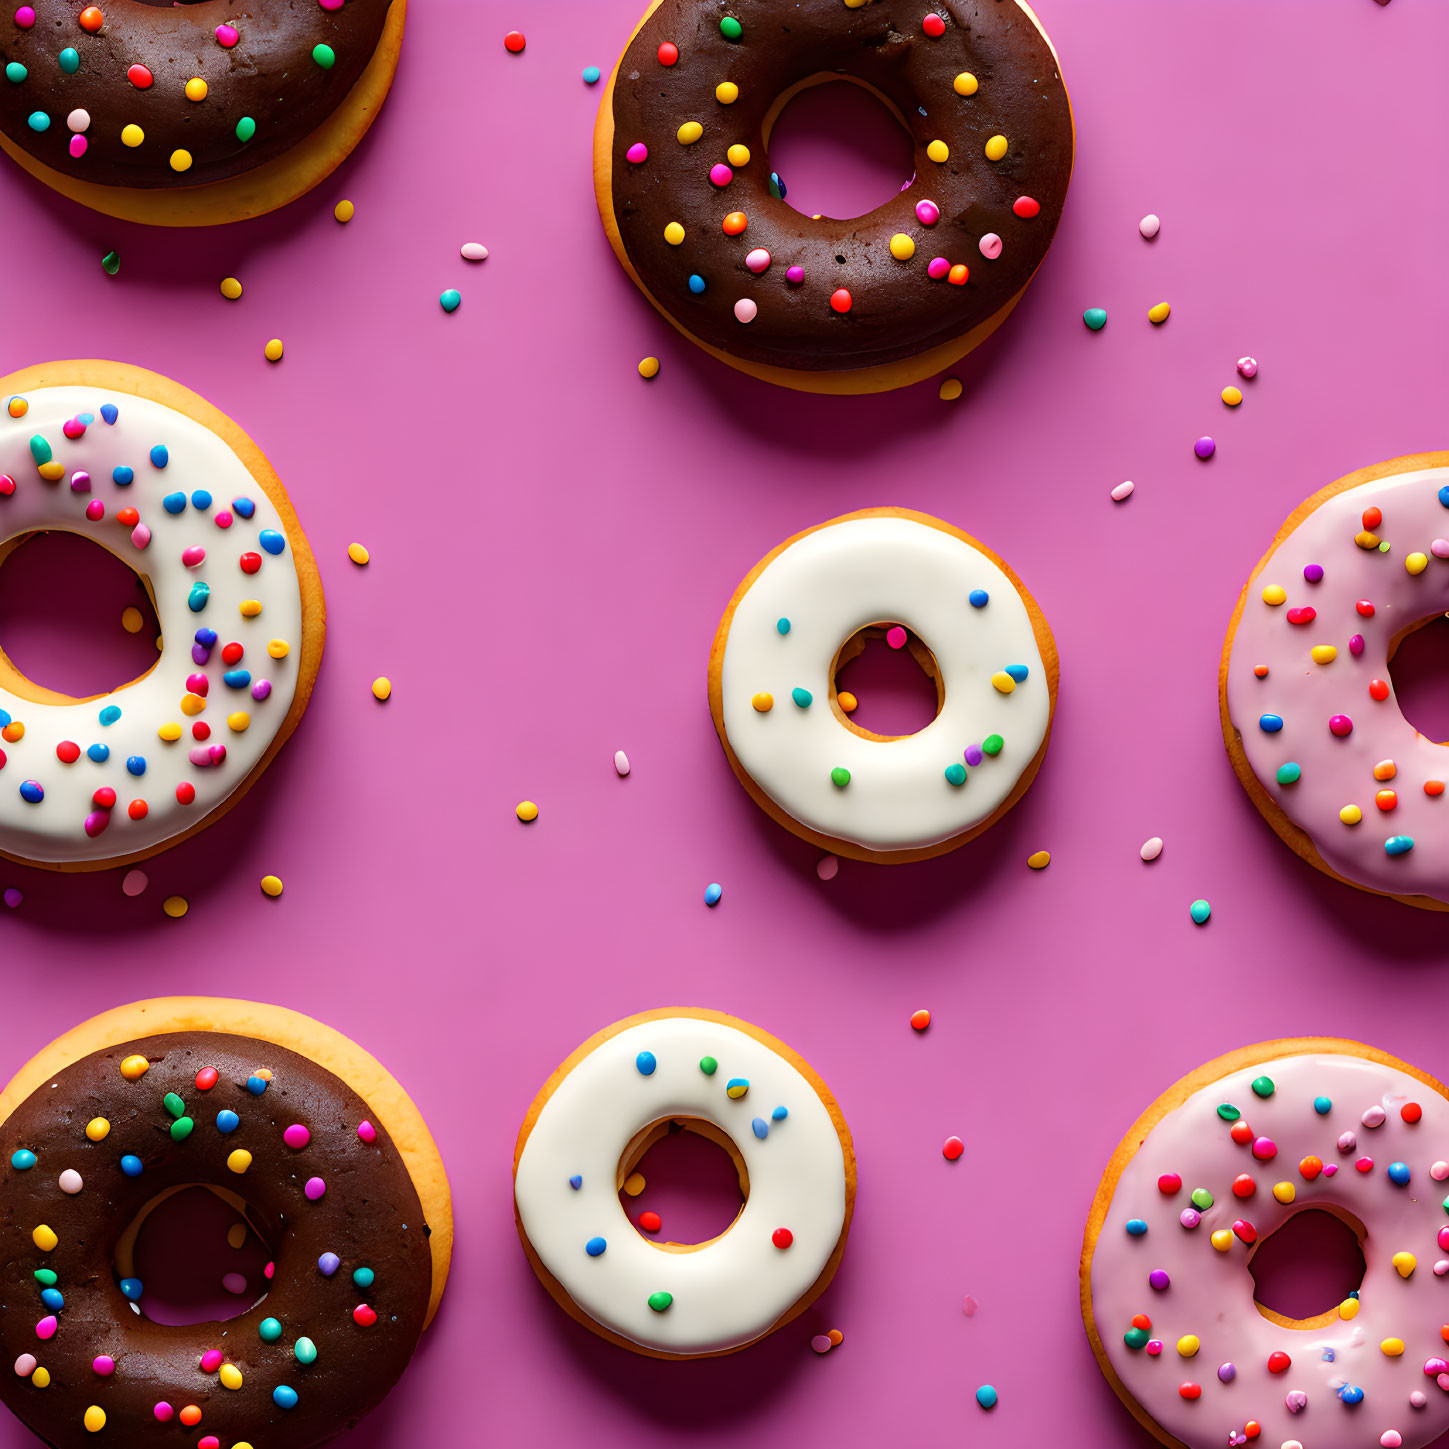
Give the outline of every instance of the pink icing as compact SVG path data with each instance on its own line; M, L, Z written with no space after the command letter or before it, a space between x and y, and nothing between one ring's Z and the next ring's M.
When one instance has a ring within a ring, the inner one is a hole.
M1437 495L1449 482L1449 468L1402 474L1341 492L1316 509L1278 546L1251 580L1226 668L1228 709L1250 767L1272 799L1313 841L1326 864L1356 884L1395 894L1423 894L1449 904L1449 792L1432 797L1423 789L1427 781L1449 782L1449 749L1419 734L1398 709L1386 661L1390 643L1406 626L1449 610L1449 568L1430 548L1449 522L1449 512ZM1368 508L1381 509L1382 519L1371 532L1392 545L1387 553L1355 544ZM1397 808L1382 812L1374 802L1385 782L1397 794ZM1287 591L1287 602L1274 608L1263 601L1263 590L1274 583ZM1334 645L1338 656L1327 664L1314 663L1309 652L1316 645ZM1296 784L1278 784L1278 767L1291 762L1302 768ZM1384 844L1399 835L1415 841L1408 853L1389 855ZM1389 783L1374 779L1373 766L1392 759L1397 773ZM1322 583L1305 583L1302 569L1314 561L1325 568ZM1360 807L1361 823L1344 825L1338 812L1348 804ZM1352 733L1338 737L1329 726L1333 716L1352 719ZM1282 717L1282 730L1265 733L1258 721L1265 713ZM1415 576L1405 563L1414 552L1427 555L1427 567ZM1368 691L1373 679L1388 684L1387 698L1377 702ZM1299 609L1310 615L1306 623L1289 622ZM1373 604L1371 617L1355 607L1360 600ZM1269 668L1263 679L1253 673L1261 664Z
M1449 1318L1449 1288L1433 1271L1437 1235L1449 1219L1429 1170L1449 1131L1449 1100L1396 1069L1344 1055L1299 1055L1233 1073L1190 1097L1153 1127L1120 1176L1090 1263L1092 1312L1107 1357L1127 1390L1162 1427L1192 1449L1241 1443L1249 1419L1262 1426L1256 1444L1268 1449L1299 1439L1311 1449L1361 1449L1391 1431L1401 1434L1404 1449L1421 1449L1449 1428L1449 1392L1435 1389L1437 1361L1447 1351L1439 1329ZM1274 1325L1255 1308L1249 1263L1254 1250L1235 1239L1227 1253L1214 1250L1209 1234L1230 1227L1241 1206L1230 1186L1245 1171L1258 1180L1251 1213L1260 1243L1304 1207L1331 1208L1350 1214L1368 1229L1362 1246L1366 1265L1357 1315L1312 1330ZM1376 1137L1383 1156L1374 1171L1305 1178L1297 1166L1306 1156L1333 1157L1339 1128L1373 1105L1388 1110ZM1258 1133L1270 1133L1280 1151L1272 1165L1255 1162L1248 1147L1234 1142L1216 1108L1231 1103ZM1123 1336L1137 1313L1150 1316L1152 1341L1168 1345L1160 1357L1127 1346ZM1197 1232L1179 1224L1184 1198L1200 1186L1214 1195ZM1168 1172L1183 1175L1182 1193L1164 1196L1157 1183ZM1400 1251L1414 1254L1418 1264L1406 1279L1391 1264ZM1398 1187L1386 1174L1390 1161L1410 1167L1410 1183ZM1195 1357L1181 1357L1175 1345L1189 1333L1202 1341ZM1398 1110L1408 1100L1423 1107L1423 1120L1409 1125ZM1337 1396L1346 1385L1363 1389L1363 1401L1350 1407ZM1294 1202L1279 1203L1271 1190L1279 1181L1293 1184ZM1266 1100L1256 1096L1250 1083L1265 1075L1276 1088ZM1406 1345L1402 1356L1386 1356L1379 1344L1397 1337ZM1270 1373L1269 1357L1282 1351L1292 1362L1282 1373ZM1185 1400L1178 1392L1184 1381L1201 1385L1201 1397ZM1170 1286L1156 1291L1148 1282L1152 1273L1166 1274ZM1147 1222L1145 1235L1127 1233L1132 1218ZM1226 1383L1215 1370L1228 1362L1237 1370ZM1324 1116L1312 1104L1321 1095L1333 1103Z

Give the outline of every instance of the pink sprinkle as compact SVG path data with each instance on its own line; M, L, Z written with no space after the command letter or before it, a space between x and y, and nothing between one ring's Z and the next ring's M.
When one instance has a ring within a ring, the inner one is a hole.
M1151 1340L1146 1346L1146 1352L1151 1356L1155 1357L1161 1354L1163 1347L1162 1340Z
M213 744L209 748L209 757L211 765L216 766L223 764L226 758L226 746Z
M1337 1164L1325 1164L1322 1174L1325 1178L1329 1178L1335 1176L1339 1170Z
M91 478L88 472L81 470L77 470L71 475L70 486L73 492L84 493L91 491Z
M722 188L730 184L733 178L733 173L730 167L722 163L717 163L710 168L709 177L712 184L718 188Z
M225 48L231 48L237 45L240 38L238 30L230 25L224 24L217 27L215 33L218 44Z
M771 255L765 248L756 248L747 254L745 261L746 266L751 272L756 274L764 272L771 265Z
M236 1272L229 1272L223 1276L221 1281L223 1289L228 1293L239 1296L245 1293L247 1288L247 1281L244 1275Z
M88 151L88 141L84 135L76 134L71 136L68 145L69 152L72 158L79 159Z
M980 239L979 249L984 258L994 260L1002 254L1003 242L999 235L992 233L988 233Z
M1354 1150L1357 1144L1356 1135L1351 1131L1344 1131L1337 1140L1338 1151L1345 1154Z
M205 561L206 554L205 549L199 546L192 546L183 550L182 561L187 568L195 568Z
M263 701L268 698L273 689L269 680L259 680L254 682L251 688L251 693L254 700Z
M214 520L215 524L218 528L226 529L231 527L233 523L233 516L230 511L224 510L216 515Z
M186 677L186 687L188 691L204 697L209 693L209 679L205 674L194 673Z
M153 1409L153 1414L156 1420L163 1423L171 1420L174 1416L175 1411L169 1403L162 1401L156 1404Z
M1357 1171L1361 1173L1367 1173L1372 1171L1374 1163L1371 1157L1364 1156L1357 1159L1354 1165Z
M832 1346L832 1342L828 1335L821 1334L813 1337L810 1341L811 1348L818 1354L823 1354L829 1351Z
M55 1335L58 1325L56 1317L49 1314L36 1325L36 1336L42 1340L49 1340Z
M1256 1160L1269 1161L1276 1157L1278 1149L1273 1141L1265 1137L1260 1137L1255 1139L1252 1145L1252 1154Z
M27 5L17 9L14 16L15 25L21 29L28 29L34 26L36 18L35 10Z
M1385 1431L1381 1436L1379 1442L1382 1449L1401 1449L1403 1442L1402 1436L1398 1431L1390 1429Z
M803 282L804 276L803 268L797 265L788 268L785 275L787 282L793 285L797 285Z
M334 11L342 8L343 0L319 0L319 3L324 10L330 11Z
M308 1180L304 1188L305 1196L312 1201L318 1200L326 1193L326 1186L323 1180L317 1176Z
M275 1271L275 1262L268 1262L263 1269L263 1275L265 1279L269 1281L273 1278Z
M887 632L886 641L892 649L900 649L906 644L907 638L906 630L897 624Z
M358 1125L357 1134L360 1140L369 1144L375 1142L377 1135L375 1127L369 1121L365 1120Z
M1254 377L1258 370L1257 360L1251 356L1244 356L1237 361L1236 367L1239 374L1246 378L1250 379Z
M210 754L208 748L202 744L191 748L188 757L192 765L198 768L208 768L211 763Z
M299 1150L306 1147L310 1140L310 1131L306 1126L299 1124L292 1124L284 1132L284 1141L287 1146L295 1150Z
M1425 1361L1423 1370L1426 1376L1435 1376L1449 1372L1449 1362L1441 1357L1433 1357Z
M104 832L110 822L110 809L101 809L88 814L84 822L84 829L87 836L94 839Z
M1353 724L1351 718L1345 715L1335 715L1330 718L1329 727L1333 735L1340 738L1348 736L1353 731Z
M641 164L648 158L648 148L641 142L636 142L626 150L626 160L632 164L637 165Z
M87 504L86 513L87 519L93 522L103 520L105 511L104 503L97 499L93 499Z
M839 869L839 858L833 855L825 855L817 862L816 871L818 878L825 882L834 879Z
M204 1353L200 1361L200 1367L203 1372L209 1374L217 1372L224 1360L221 1351L213 1349Z
M1365 642L1362 634L1355 634L1350 637L1349 646L1351 654L1356 657L1363 654L1365 646Z
M936 203L928 199L923 199L916 204L915 213L918 220L922 225L929 226L935 225L939 219L940 211Z
M1430 1175L1433 1180L1438 1181L1449 1180L1449 1162L1441 1161L1434 1162L1430 1169Z
M151 537L151 531L148 526L143 523L138 523L132 531L131 538L134 547L143 551L149 544Z
M1437 538L1431 542L1430 551L1437 558L1449 558L1449 540L1441 538Z
M734 315L737 321L743 324L747 324L754 320L758 313L758 307L754 300L749 298L740 298L734 305Z
M22 1354L15 1360L14 1371L18 1377L28 1378L38 1365L36 1358L30 1354Z
M1386 1119L1387 1114L1382 1106L1375 1104L1369 1108L1362 1114L1361 1121L1364 1126L1370 1129L1374 1129L1382 1125Z
M978 1307L977 1301L969 1294L963 1298L962 1305L962 1310L966 1317L974 1317Z
M86 425L77 418L73 418L63 423L63 433L69 439L74 440L80 438L86 432Z
M928 263L927 270L928 276L933 280L939 280L948 276L951 264L947 258L937 256Z

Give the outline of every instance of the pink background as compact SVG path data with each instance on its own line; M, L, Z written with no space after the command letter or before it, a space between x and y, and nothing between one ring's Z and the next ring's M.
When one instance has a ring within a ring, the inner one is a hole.
M1233 780L1219 737L1214 683L1223 631L1242 580L1297 501L1353 467L1446 443L1449 7L1422 0L1042 0L1077 110L1078 167L1055 249L1013 321L959 369L967 395L945 405L933 384L859 403L775 391L716 365L673 334L636 294L606 249L592 204L588 64L611 67L640 0L424 0L414 6L398 83L376 129L337 177L275 218L213 232L156 233L89 214L0 167L5 293L0 371L62 355L119 357L172 375L211 398L255 435L284 478L322 564L331 621L313 709L261 787L203 838L149 863L150 890L127 900L118 873L67 879L0 865L25 902L0 916L0 1061L14 1065L87 1013L142 996L197 990L277 1001L323 1018L380 1054L430 1118L452 1175L460 1239L450 1294L407 1379L349 1443L627 1444L1124 1446L1146 1443L1097 1373L1077 1316L1076 1262L1083 1219L1108 1153L1139 1110L1175 1078L1213 1055L1258 1038L1320 1032L1358 1036L1444 1075L1444 919L1335 886L1281 847ZM945 859L816 879L816 854L758 812L730 776L705 708L705 662L720 609L756 558L802 526L876 503L938 513L989 543L1019 570L1053 624L1063 664L1056 732L1038 783L1002 826ZM609 1347L566 1319L534 1281L513 1233L509 1167L517 1122L555 1064L598 1026L663 1003L737 1012L791 1042L833 1086L853 1130L861 1168L856 1224L837 1283L806 1317L746 1354L664 1365ZM1236 413L1217 400L1247 352L1262 364ZM847 1342L818 1359L807 1340L834 1325ZM802 133L794 150L803 173L828 149ZM990 1416L970 1400L982 1381L1002 1394ZM192 899L184 922L162 916L170 892ZM353 538L374 550L365 572L345 561ZM491 248L481 268L458 259L470 238ZM1198 895L1215 907L1205 930L1187 918ZM237 305L216 292L226 273L246 284ZM267 871L287 882L279 902L257 891ZM1136 233L1146 211L1164 219L1154 244ZM501 49L514 25L528 30L523 57ZM1080 322L1092 304L1112 319L1094 336ZM652 384L634 373L647 352L664 362ZM395 693L380 707L367 686L385 672ZM1154 833L1167 849L1148 867L1137 850ZM1154 330L1144 312L1165 297L1172 320ZM1191 451L1203 432L1220 445L1206 466ZM343 195L358 205L345 229L329 213ZM280 367L261 359L271 335L288 344ZM543 812L526 828L512 814L525 796ZM450 318L435 299L453 285L465 300ZM968 1144L955 1165L939 1153L952 1132ZM907 1023L922 1004L935 1020L922 1038ZM120 638L116 600L95 627ZM0 1446L32 1442L7 1419Z

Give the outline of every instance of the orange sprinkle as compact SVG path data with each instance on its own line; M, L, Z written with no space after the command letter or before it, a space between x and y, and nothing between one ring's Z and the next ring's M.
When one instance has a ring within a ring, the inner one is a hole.
M929 1010L923 1008L916 1011L911 1015L910 1022L913 1029L919 1032L924 1030L929 1026L931 1018Z
M745 213L737 211L728 214L724 219L722 225L724 233L731 236L741 235L747 227L747 217Z
M192 1426L200 1422L202 1415L201 1409L195 1405L189 1405L182 1408L178 1416L182 1424Z
M1397 807L1397 797L1395 791L1386 789L1377 792L1375 796L1375 803L1379 810L1386 812L1391 811Z
M1425 782L1424 787L1424 793L1432 797L1436 797L1445 793L1445 782L1436 779L1432 779Z
M1257 678L1266 678L1269 673L1269 666L1264 664L1254 665L1254 673Z
M1388 781L1396 776L1396 764L1391 760L1386 759L1376 763L1373 769L1374 779L1381 781Z

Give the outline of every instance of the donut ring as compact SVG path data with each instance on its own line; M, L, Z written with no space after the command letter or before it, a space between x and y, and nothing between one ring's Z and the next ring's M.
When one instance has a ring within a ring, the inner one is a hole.
M801 1314L828 1287L843 1254L854 1205L856 1178L852 1140L838 1106L820 1077L794 1051L758 1028L723 1013L693 1008L653 1010L620 1021L591 1037L561 1064L535 1098L520 1129L514 1161L515 1213L523 1248L543 1286L573 1319L612 1343L658 1359L683 1359L731 1353L761 1339ZM617 1194L643 1153L675 1123L717 1142L734 1160L745 1203L725 1233L693 1245L646 1240L624 1214Z
M1014 308L1050 246L1066 194L1074 151L1073 117L1054 51L1026 1L969 6L961 0L798 0L733 0L723 9L693 0L654 0L632 35L602 97L595 133L595 193L606 233L625 272L670 323L717 360L776 384L810 392L871 393L907 385L949 366L991 334ZM771 130L786 101L803 88L840 78L862 86L880 99L915 140L915 177L902 193L862 218L808 218L789 207L766 159Z
M712 718L731 767L751 798L782 826L823 850L865 861L902 864L955 849L990 828L1025 794L1045 756L1060 676L1054 639L1041 611L1013 571L990 549L946 522L912 510L881 508L855 512L805 530L776 547L748 573L723 613L710 658L709 693ZM938 716L914 736L885 737L855 725L840 703L835 680L840 665L863 647L862 636L885 629L893 645L902 637L937 688Z
M0 651L0 857L59 870L94 870L141 860L198 832L237 802L275 756L302 716L319 668L325 632L325 609L315 561L282 485L260 451L236 424L190 390L146 370L110 361L45 363L0 379L0 560L30 533L63 530L90 538L137 571L157 610L164 644L155 665L138 679L84 701L32 683Z
M1276 833L1305 861L1337 880L1426 909L1449 910L1449 747L1422 736L1399 710L1389 666L1404 637L1449 610L1449 451L1406 456L1353 472L1307 499L1284 523L1238 599L1223 648L1219 684L1220 717L1227 750L1239 780Z
M296 200L329 176L359 144L390 90L400 51L408 0L347 0L346 5L266 6L242 18L212 4L159 7L140 0L103 0L80 14L70 0L28 0L37 21L22 30L8 14L0 19L0 76L8 63L26 73L18 83L0 85L0 148L36 179L73 201L117 219L171 227L212 226L259 216ZM77 69L69 74L56 64L60 45L75 55ZM334 62L325 68L313 57L317 46L332 53ZM99 31L87 28L92 9L103 17ZM186 87L198 80L204 88L198 101ZM42 131L30 122L36 114L47 118ZM254 123L249 140L241 137L246 120ZM143 90L128 77L139 68Z
M1171 1449L1217 1449L1224 1444L1353 1449L1379 1444L1421 1449L1449 1428L1449 1367L1443 1278L1449 1266L1449 1163L1434 1160L1449 1135L1449 1088L1419 1069L1373 1047L1334 1037L1263 1042L1213 1060L1173 1085L1134 1123L1109 1162L1088 1218L1080 1266L1081 1309L1093 1352L1113 1389L1140 1424ZM1256 1302L1250 1266L1263 1241L1308 1207L1331 1212L1355 1231L1367 1268L1359 1292L1311 1319L1291 1319Z
M5 1184L0 1253L7 1289L0 1307L0 1339L7 1355L0 1377L0 1398L28 1427L58 1449L88 1444L102 1426L135 1444L179 1421L190 1443L216 1449L255 1443L275 1449L313 1449L374 1408L402 1374L441 1297L451 1257L452 1219L446 1175L422 1117L398 1084L374 1058L331 1028L283 1008L210 998L163 998L122 1007L87 1021L44 1049L0 1093L0 1176ZM160 1197L200 1183L245 1213L276 1253L267 1297L227 1324L160 1325L141 1315L145 1297L130 1260L136 1228Z

